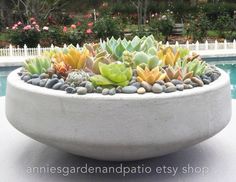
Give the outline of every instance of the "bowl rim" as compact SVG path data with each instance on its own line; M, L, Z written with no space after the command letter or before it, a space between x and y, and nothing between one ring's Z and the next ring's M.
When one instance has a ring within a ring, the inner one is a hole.
M17 68L8 75L7 80L7 89L6 96L7 94L9 85L23 91L49 96L62 98L83 99L106 100L124 100L122 99L129 100L138 99L142 100L147 99L168 99L180 97L185 97L197 95L202 94L206 92L210 92L214 90L216 90L229 84L229 77L226 72L219 68L217 68L220 72L221 74L219 78L208 85L204 85L203 87L195 87L192 89L186 89L182 91L178 91L169 93L162 93L158 94L150 92L144 94L132 93L133 94L118 93L114 95L103 95L100 93L88 93L84 95L72 94L68 94L64 91L51 89L43 87L37 86L24 82L17 73L19 72L21 68Z

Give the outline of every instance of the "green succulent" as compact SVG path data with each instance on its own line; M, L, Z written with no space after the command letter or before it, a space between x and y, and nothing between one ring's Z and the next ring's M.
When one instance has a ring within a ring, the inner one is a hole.
M126 51L123 52L122 59L123 63L127 65L128 66L134 67L135 63L134 65L134 53L130 52L126 50Z
M161 61L156 57L158 56L154 55L146 54L145 52L141 51L142 52L137 52L134 57L133 61L134 61L135 66L139 66L143 67L147 66L150 69L152 69L161 64Z
M184 60L180 60L175 64L183 69L187 69L188 72L193 72L193 76L200 76L204 74L206 70L207 66L207 65L204 61L197 59L195 59L191 61Z
M89 78L88 72L87 74L85 71L81 70L75 70L77 71L73 71L69 73L66 79L66 83L67 83L72 86L76 87L77 86L84 81L87 81Z
M157 47L157 42L153 36L151 34L150 36L141 38L141 39L137 36L136 36L131 40L128 41L127 39L116 39L113 37L110 39L105 40L107 41L100 42L100 45L102 49L107 51L110 55L112 55L114 59L121 61L122 60L123 52L126 51L133 52L138 51L142 51L147 52L153 47Z
M24 63L24 67L26 70L27 71L32 74L38 74L45 73L52 65L51 59L47 57L34 57L36 58L31 58L26 60Z
M99 64L99 68L101 75L95 75L91 77L90 78L90 79L95 86L106 86L113 85L124 86L128 85L130 78L131 80L132 75L132 71L131 67L125 67L127 66L123 63L112 63L108 65L100 62Z

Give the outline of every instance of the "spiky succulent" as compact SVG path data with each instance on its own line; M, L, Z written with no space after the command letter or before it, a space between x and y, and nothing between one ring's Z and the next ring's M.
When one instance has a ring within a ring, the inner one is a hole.
M77 71L73 71L69 73L66 79L66 83L67 83L72 86L76 87L77 86L84 81L87 81L89 78L89 74L82 70L75 70Z
M31 58L26 60L24 63L24 67L26 70L27 71L32 74L38 74L45 73L48 69L49 68L51 67L52 63L50 59L51 58L45 57L34 57L36 58Z
M163 61L161 62L165 65L167 65L174 66L180 57L180 52L178 51L174 52L173 48L169 47L163 48L162 46L159 51L157 53L157 57Z
M191 71L189 71L185 68L177 67L173 67L169 66L165 71L166 71L166 75L165 80L167 82L169 82L174 79L183 80L187 79L188 78L192 78L193 76L193 72Z

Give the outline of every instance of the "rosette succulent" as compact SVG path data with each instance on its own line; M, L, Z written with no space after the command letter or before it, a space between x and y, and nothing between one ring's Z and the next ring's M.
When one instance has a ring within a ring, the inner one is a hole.
M164 80L166 76L166 74L164 70L158 66L150 70L147 66L144 68L143 68L139 66L137 66L137 80L140 82L145 81L150 84L153 85L156 81L160 80Z
M75 70L77 71L73 71L69 73L66 79L66 83L67 83L72 86L74 87L79 86L79 84L83 82L83 81L87 81L89 78L89 74L82 70Z
M39 74L44 73L52 66L51 61L49 58L45 57L35 57L37 58L33 58L27 59L24 63L24 67L26 70L27 71L32 74Z
M100 62L99 64L99 68L101 75L95 75L91 77L90 78L90 79L94 85L99 86L106 86L113 85L120 86L124 86L128 85L130 78L131 80L132 75L132 71L131 67L126 67L126 65L122 63L112 63L108 65Z
M86 63L87 60L89 56L89 52L88 49L84 48L81 50L76 49L76 48L71 46L67 49L66 49L62 52L55 53L54 58L54 62L58 63L59 62L63 62L67 65L72 69L83 69L85 67Z
M162 60L163 64L166 65L174 66L180 57L180 53L181 52L177 51L174 53L173 49L170 47L166 47L168 48L160 48L160 49L157 53L157 57Z

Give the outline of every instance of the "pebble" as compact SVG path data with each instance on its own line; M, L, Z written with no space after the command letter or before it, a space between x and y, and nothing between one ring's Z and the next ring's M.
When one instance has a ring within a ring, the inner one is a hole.
M163 92L163 86L157 83L155 83L152 87L152 92L156 93L160 93Z
M48 79L48 80L45 86L47 88L52 88L54 84L55 86L56 82L57 84L59 80L58 78L51 78L53 79Z
M116 90L117 89L113 88L109 90L109 95L115 95L116 94Z
M140 88L141 84L140 82L135 82L132 84L130 85L137 87L135 88Z
M41 79L49 78L49 75L45 73L43 73L38 77Z
M87 82L88 81L83 81L78 85L81 87L85 87L85 86Z
M200 86L196 83L195 82L191 82L190 86L191 84L193 87L197 87Z
M108 95L109 93L109 89L108 88L104 88L102 91L102 95Z
M163 92L165 92L166 88L166 87L167 86L163 85L162 84Z
M165 91L166 93L175 92L176 91L176 87L174 86L170 86L166 88Z
M184 89L192 89L194 87L192 85L188 84L184 84Z
M171 79L171 84L172 82L175 86L179 84L183 84L183 81L177 79L173 79L172 81Z
M211 80L214 81L218 79L220 75L216 74L217 73L212 73L211 76Z
M204 84L210 84L212 82L208 79L203 78L203 80L202 80Z
M150 92L152 88L152 86L148 83L146 81L142 81L141 84L142 88L143 86L147 92Z
M32 84L32 79L30 79L26 82L29 84Z
M155 82L159 84L161 85L164 85L166 83L162 80L159 80Z
M86 87L77 87L76 90L77 90L77 94L81 95L85 95L87 92L88 91Z
M68 87L65 89L66 93L73 94L71 93L76 93L76 89L73 87Z
M92 83L91 82L87 81L85 85L85 89L86 88L88 93L92 93L94 89L94 87Z
M53 73L52 78L58 78L58 75L54 74Z
M38 74L34 74L30 77L33 78L38 78L40 76Z
M170 87L174 87L176 86L172 83L170 82L166 82L168 83L165 83L165 85L167 88Z
M60 82L59 82L57 83L54 85L53 85L52 89L57 90L61 89L59 88L64 84Z
M129 85L131 85L137 81L135 80L131 80L129 83Z
M116 89L116 93L121 93L122 91L122 87L120 86L119 85Z
M25 77L24 75L22 79L26 82L31 79L31 76L29 75L25 75Z
M126 86L122 88L122 92L125 93L129 94L132 93L136 93L137 92L137 88L134 86Z
M177 84L176 87L177 90L182 91L184 90L184 85L182 84Z
M191 81L192 81L198 85L198 86L202 87L204 84L202 80L196 77L192 77Z
M32 84L38 86L39 85L40 79L38 78L33 78L32 80Z
M103 88L102 87L98 87L96 88L97 92L98 93L102 93Z
M142 94L146 93L146 92L145 88L141 87L139 88L138 88L137 92L138 94Z
M41 79L39 83L40 88L41 87L45 87L46 84L48 79Z
M191 84L191 80L192 79L188 78L184 80L184 84Z
M60 87L60 91L61 90L65 91L66 88L70 86L68 84L64 84Z

